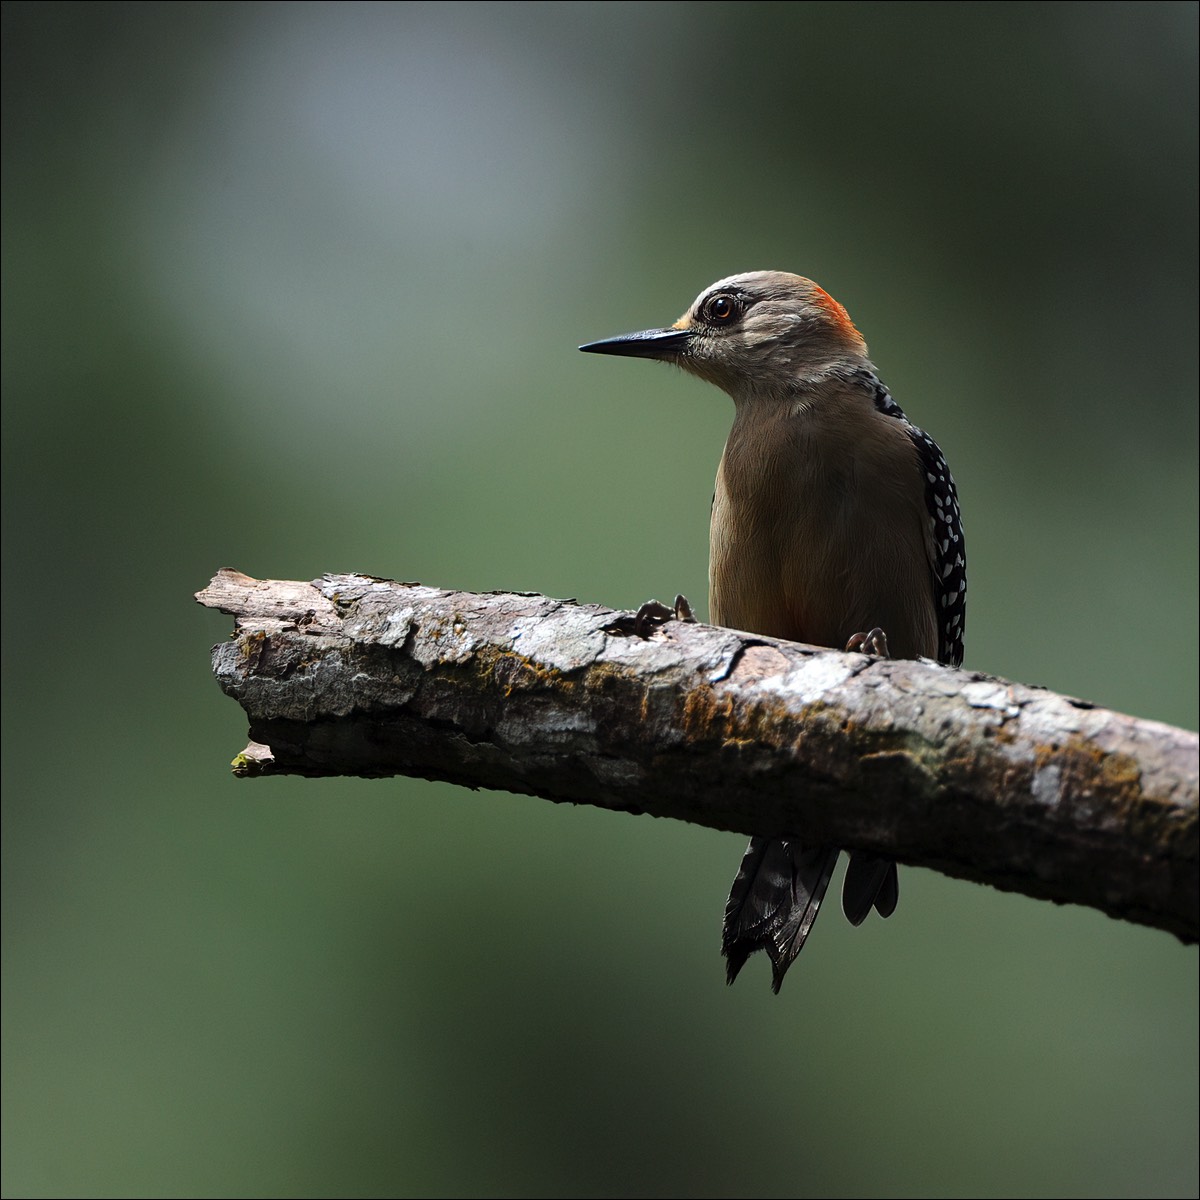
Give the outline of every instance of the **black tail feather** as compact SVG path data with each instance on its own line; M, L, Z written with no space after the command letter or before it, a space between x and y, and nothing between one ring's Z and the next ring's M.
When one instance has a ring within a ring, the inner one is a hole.
M889 871L875 898L874 907L882 918L889 918L897 907L899 894L898 877L898 871L895 862L890 862Z
M817 915L837 861L837 847L821 846L805 851L796 840L755 838L750 841L727 901L723 926L722 951L727 959L727 979L731 984L751 953L764 948L772 961L773 991L778 992L785 974L804 944Z
M898 877L896 864L890 860L861 851L851 853L843 883L842 904L845 917L856 927L870 914L873 905L885 919L894 911L898 900Z

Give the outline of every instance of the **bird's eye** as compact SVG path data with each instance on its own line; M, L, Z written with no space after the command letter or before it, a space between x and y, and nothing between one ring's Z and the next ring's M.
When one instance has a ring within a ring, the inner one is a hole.
M706 307L706 314L711 321L716 324L728 324L734 320L738 314L739 309L736 301L733 297L726 294L720 294L710 299Z

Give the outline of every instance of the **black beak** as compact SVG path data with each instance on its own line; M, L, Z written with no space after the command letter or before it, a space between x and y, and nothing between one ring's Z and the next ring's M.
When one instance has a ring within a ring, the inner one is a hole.
M581 345L580 351L626 356L668 360L674 358L682 351L693 336L692 331L687 329L666 328L647 330Z

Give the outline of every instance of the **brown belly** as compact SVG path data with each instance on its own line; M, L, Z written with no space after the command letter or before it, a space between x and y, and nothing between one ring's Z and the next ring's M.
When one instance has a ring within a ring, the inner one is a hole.
M718 494L713 510L710 550L710 619L718 625L842 650L852 635L879 626L886 632L893 657L937 656L937 636L932 583L920 513L905 521L888 520L886 531L871 513L844 513L820 523L794 512L792 522L756 519L752 514L733 512L728 498Z

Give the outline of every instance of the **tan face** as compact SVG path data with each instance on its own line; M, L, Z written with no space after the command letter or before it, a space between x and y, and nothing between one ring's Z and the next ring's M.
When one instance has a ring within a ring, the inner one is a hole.
M708 287L673 327L646 330L584 345L585 351L670 361L725 390L738 402L757 396L784 395L835 365L865 360L866 346L842 305L809 279L782 272L754 272L728 277Z
M811 280L782 272L754 272L724 279L706 289L672 328L691 335L674 349L669 360L731 393L785 389L806 376L847 358L863 358L867 347L842 306Z

